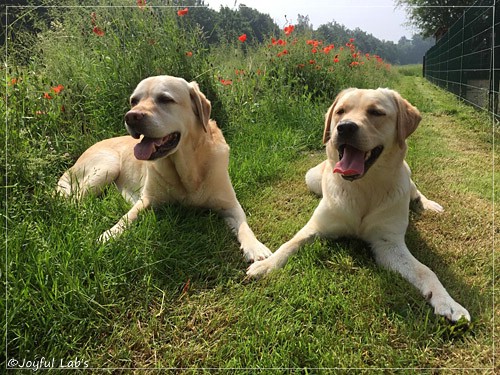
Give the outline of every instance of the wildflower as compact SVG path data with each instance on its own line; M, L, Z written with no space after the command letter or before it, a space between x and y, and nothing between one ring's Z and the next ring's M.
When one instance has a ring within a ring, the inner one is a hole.
M287 36L291 34L294 30L295 26L293 25L289 25L284 28L285 35L287 35Z
M192 57L193 56L193 52L189 51L184 54L188 57Z
M315 40L308 40L307 39L306 44L311 45L314 47L317 47L322 44L322 42Z
M299 64L296 66L300 69L303 69L305 66L305 64Z
M315 53L317 53L317 49L315 48L314 48L310 51L314 54Z
M310 61L309 59L309 64L314 65L312 64L316 64L316 61L312 59Z
M15 85L18 84L19 80L17 78L13 78L11 79L9 84L11 85Z
M353 43L355 39L354 38L350 38L349 41L349 43Z
M228 85L232 85L233 81L232 83L232 80L228 80L220 79L220 83L223 85L227 86Z
M57 85L59 86L53 87L51 88L51 92L52 90L55 94L59 94L64 88L65 87L61 84Z
M328 54L333 48L334 50L334 46L335 45L332 44L328 45L329 46L323 48L323 52L326 54Z
M146 5L146 0L137 0L137 6L142 9L144 9Z
M183 8L185 9L181 9L177 11L177 15L180 16L185 16L188 12L188 8Z
M338 63L339 61L338 55L336 55L333 60L335 62L333 63Z
M93 33L100 37L104 36L105 32L100 28L97 26L96 25L93 29Z
M43 94L43 98L46 99L52 99L52 96L47 92L46 92Z
M278 57L280 57L289 53L290 52L286 49L277 54Z
M238 37L239 41L243 43L244 42L247 40L247 35L245 34L243 34Z

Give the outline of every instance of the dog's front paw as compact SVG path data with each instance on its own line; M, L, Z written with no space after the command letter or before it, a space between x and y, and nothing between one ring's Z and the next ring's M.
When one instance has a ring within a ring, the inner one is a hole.
M114 237L112 233L111 234L111 230L107 230L98 237L98 242L101 243L105 243L107 242Z
M422 203L421 201L424 210L428 210L440 213L443 212L444 212L444 208L441 205L434 201L427 199L422 199Z
M263 260L252 263L247 269L246 275L250 278L259 278L264 276L270 273L274 269L278 268L274 261L272 257L270 257Z
M434 307L435 314L440 315L445 317L452 322L458 322L461 318L465 318L468 321L472 321L469 312L462 306L455 301L449 296L443 296L445 297L432 298L431 303Z
M98 239L98 242L103 243L105 243L111 240L119 235L124 231L125 227L124 225L123 225L119 222L111 228L100 235Z
M245 259L249 262L260 261L265 259L272 255L272 253L265 245L258 241L255 241L251 246L244 248L242 247Z

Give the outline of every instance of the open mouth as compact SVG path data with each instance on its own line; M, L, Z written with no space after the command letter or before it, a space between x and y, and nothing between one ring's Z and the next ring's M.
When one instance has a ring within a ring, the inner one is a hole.
M347 144L343 144L338 148L339 156L339 160L336 164L333 172L341 174L342 177L347 180L352 181L362 177L375 162L381 154L383 150L383 146L378 146L371 150L366 152Z
M135 157L139 160L154 160L165 156L171 153L178 145L180 141L181 135L179 132L173 132L161 138L151 138L144 136L141 141L134 148L134 153Z

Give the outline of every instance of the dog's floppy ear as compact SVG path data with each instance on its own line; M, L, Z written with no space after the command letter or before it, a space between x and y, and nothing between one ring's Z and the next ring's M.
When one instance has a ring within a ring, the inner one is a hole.
M397 140L400 147L403 148L405 147L405 141L416 129L418 125L421 120L421 115L417 108L410 104L406 99L402 98L400 94L395 91L391 90L393 95L395 99L398 110L397 123Z
M193 105L193 109L195 113L200 119L202 123L205 132L207 132L208 123L210 118L211 108L211 103L200 90L198 84L194 81L190 83L190 94Z
M325 116L325 124L323 136L323 144L325 144L330 140L331 134L331 130L330 130L332 118L334 113L335 113L335 108L339 100L346 92L354 90L354 88L350 88L342 91L337 95L333 103L329 108Z

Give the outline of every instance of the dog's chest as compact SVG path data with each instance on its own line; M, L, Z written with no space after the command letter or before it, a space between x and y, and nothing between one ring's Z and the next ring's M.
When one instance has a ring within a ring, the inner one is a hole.
M408 218L409 191L402 186L394 186L384 189L371 187L364 185L348 182L344 184L330 185L330 189L325 197L332 226L332 231L339 232L346 236L353 236L365 239L380 228L391 227L406 227Z

